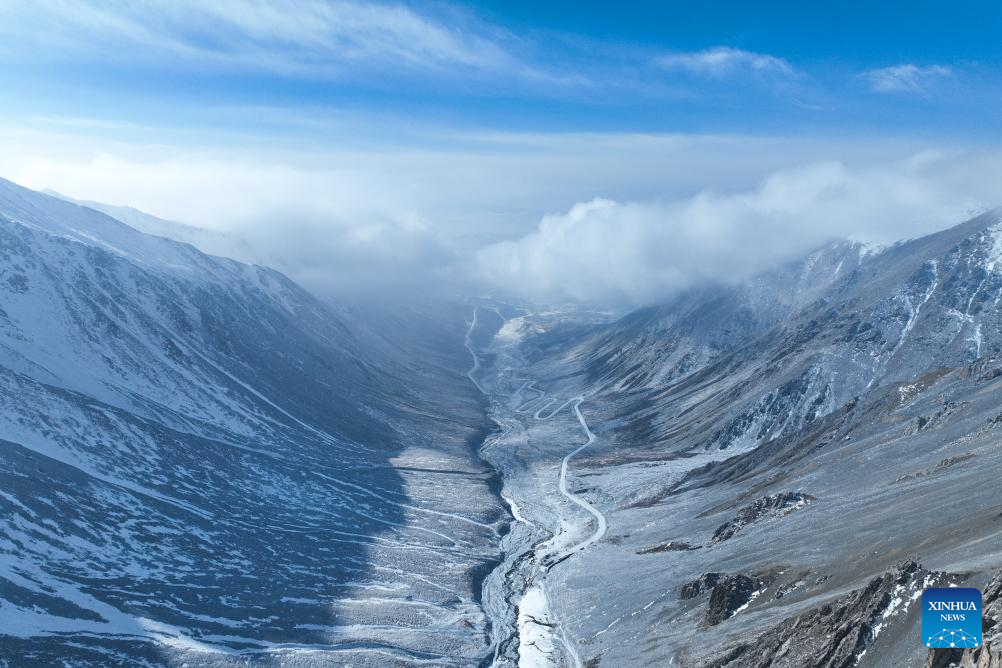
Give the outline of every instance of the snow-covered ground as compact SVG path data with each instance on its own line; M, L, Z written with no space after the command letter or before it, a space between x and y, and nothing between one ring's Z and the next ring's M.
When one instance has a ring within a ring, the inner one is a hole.
M142 233L103 214L0 181L0 656L17 665L182 665L315 665L319 662L384 666L421 662L460 666L488 652L487 620L479 601L480 582L496 561L504 512L487 470L470 447L487 433L481 400L462 372L464 350L407 350L426 341L461 340L460 317L450 312L441 329L390 342L383 328L351 319L320 302L277 272L203 254L192 247Z

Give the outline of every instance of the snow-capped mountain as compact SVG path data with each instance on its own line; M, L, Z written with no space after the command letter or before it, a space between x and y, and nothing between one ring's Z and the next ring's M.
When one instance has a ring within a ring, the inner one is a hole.
M1002 546L997 473L1002 465L1002 217L994 211L937 234L879 249L838 241L739 286L705 285L613 322L588 312L533 311L500 303L400 305L366 310L323 303L276 271L210 255L163 235L149 235L95 209L0 182L0 658L12 665L459 665L898 666L999 665ZM989 616L984 649L926 654L918 642L916 602L924 587L958 585L982 587Z
M143 233L192 245L207 254L234 259L242 262L254 264L264 264L264 257L243 239L221 232L209 230L161 218L132 207L108 204L89 200L78 200L51 190L45 190L45 194L103 213Z
M321 302L275 271L203 254L192 246L145 234L99 212L0 181L0 545L0 657L14 665L232 665L407 664L416 659L458 664L487 653L486 620L478 603L480 575L495 561L501 509L472 447L485 425L480 400L467 377L461 315L446 324L416 321L410 339L383 340L381 331ZM436 348L437 337L455 341L455 351Z
M878 250L840 241L740 286L703 286L609 324L566 327L561 313L520 314L521 340L496 340L477 377L494 398L494 417L504 428L488 452L505 477L504 493L524 520L513 533L508 580L526 583L507 597L527 601L546 624L518 624L551 654L582 664L716 666L922 666L927 659L919 631L918 596L925 587L965 583L994 592L1002 575L1002 498L998 493L1002 429L1002 215L990 212L945 231ZM998 665L1002 660L998 642L967 657L965 665ZM944 656L934 655L929 665L949 665ZM1002 632L998 619L988 621L995 634Z
M577 343L568 353L581 359L589 383L621 393L660 397L660 402L677 394L674 387L685 387L684 407L698 401L703 412L716 401L716 432L699 429L703 447L751 446L796 430L872 388L913 378L935 368L958 366L1002 349L1002 315L997 307L1002 290L1002 226L999 213L992 212L949 230L872 253L858 243L840 242L814 252L803 260L762 275L739 287L712 286L689 292L660 307L639 311ZM678 424L672 421L672 446L679 444ZM696 386L708 389L709 396L694 390Z

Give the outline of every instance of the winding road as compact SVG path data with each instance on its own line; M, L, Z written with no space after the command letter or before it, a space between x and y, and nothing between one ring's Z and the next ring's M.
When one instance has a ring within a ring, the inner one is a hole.
M583 498L569 491L567 487L567 474L570 460L589 446L596 440L596 436L589 428L580 410L580 405L584 399L583 395L574 399L573 411L587 438L586 442L565 456L562 461L559 482L559 489L562 495L588 512L595 518L596 527L592 535L564 552L553 564L558 563L575 552L582 550L601 539L607 531L607 523L605 515L592 504Z
M480 361L472 343L472 336L477 324L477 316L478 308L474 306L473 316L468 328L464 342L472 357L474 362L473 367L466 373L471 381L482 394L486 394L484 389L476 378L476 374L480 368Z
M542 412L558 401L552 398L544 399L546 392L535 386L535 381L525 381L517 391L529 390L539 394L521 405L514 410L520 413L528 411L531 405L543 400L542 405L533 413L533 419L541 421L551 419L569 405L586 437L586 441L562 458L558 483L559 492L567 499L590 514L595 521L595 529L589 537L566 549L546 555L542 560L544 570L548 570L573 554L588 547L601 539L607 531L607 521L605 515L591 503L568 489L567 478L570 461L593 443L597 437L590 429L580 409L580 405L585 399L584 394L567 400L544 416ZM477 307L475 307L472 320L466 333L465 344L473 359L473 365L467 375L479 391L486 393L476 376L480 368L480 361L472 343L472 336L477 323Z

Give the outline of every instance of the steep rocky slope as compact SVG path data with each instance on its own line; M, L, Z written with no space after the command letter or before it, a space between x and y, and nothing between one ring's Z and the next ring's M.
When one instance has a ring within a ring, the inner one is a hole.
M839 242L739 287L705 287L609 324L565 326L559 312L522 317L523 340L494 343L504 363L484 370L502 418L512 420L507 446L514 471L505 488L529 523L556 532L586 537L595 528L595 517L547 492L562 472L560 462L582 442L577 418L560 404L573 396L596 439L567 466L567 489L602 513L608 528L600 539L544 573L550 613L570 649L564 653L595 664L715 665L728 656L769 665L763 654L727 654L775 637L774 655L785 642L805 644L800 653L790 651L790 665L921 666L925 661L913 597L919 585L895 595L897 576L878 586L880 603L857 600L864 626L851 621L847 643L806 645L850 621L843 611L852 592L863 592L906 559L920 562L930 573L983 585L1002 564L1002 501L997 492L1002 384L1002 224L994 211L937 234L876 251ZM808 636L786 638L782 630L795 619L810 620ZM696 596L678 596L681 588L715 575ZM558 401L539 414L548 397Z

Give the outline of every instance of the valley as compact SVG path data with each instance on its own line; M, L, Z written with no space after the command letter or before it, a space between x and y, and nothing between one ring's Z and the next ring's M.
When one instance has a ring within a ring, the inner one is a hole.
M465 350L438 341L462 341L461 314L395 311L362 321L353 312L324 304L277 272L202 254L191 246L143 234L97 212L0 181L0 508L0 656L14 665L49 665L66 659L79 666L198 665L464 665L484 652L488 625L480 603L480 582L499 558L498 539L506 524L493 473L480 462L474 450L486 432L482 401L465 376ZM383 335L400 317L417 336L401 341Z
M74 665L285 665L580 667L631 665L712 666L942 666L949 656L918 645L918 598L925 587L960 585L996 592L1002 563L1002 508L996 473L1002 465L1001 222L993 212L942 232L878 250L838 241L739 285L701 285L657 305L623 315L478 298L364 308L322 302L276 271L203 254L192 246L141 233L97 211L0 181L0 440L0 523L0 647L14 665L42 665L69 657ZM997 620L991 618L985 647L967 652L970 660L998 661Z
M513 311L480 326L499 332L489 344L476 349L471 373L492 401L492 416L501 427L482 452L503 475L503 494L517 520L504 548L507 563L489 578L485 600L509 602L491 616L505 632L495 634L501 665L675 665L684 666L923 665L937 658L917 644L918 595L927 586L987 586L997 575L1002 556L998 518L1002 512L994 475L999 463L997 399L1001 375L996 304L1002 280L994 271L999 226L993 213L942 233L872 253L851 244L836 244L741 287L699 290L661 308L641 311L612 322L575 313ZM835 601L845 609L840 620L818 616ZM786 639L764 650L754 640L771 633ZM801 638L783 636L791 628L805 629ZM987 658L999 652L995 645L977 652ZM966 506L964 498L982 499L977 507Z

